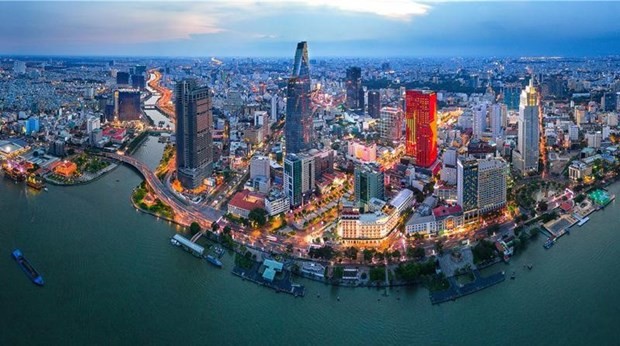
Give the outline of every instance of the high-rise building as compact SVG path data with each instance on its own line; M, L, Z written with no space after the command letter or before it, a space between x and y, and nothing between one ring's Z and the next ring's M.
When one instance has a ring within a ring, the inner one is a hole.
M508 175L507 164L502 158L491 158L478 160L478 213L483 214L502 208L506 205L507 197L507 177Z
M457 203L462 207L464 214L475 214L478 204L478 161L473 158L464 158L457 161Z
M406 134L405 151L408 156L415 157L417 165L423 167L429 167L437 160L437 116L436 112L437 96L435 92L430 91L406 90L406 105L405 116Z
M266 156L257 155L251 158L250 165L250 179L253 179L257 177L263 176L269 179L270 175L270 159Z
M601 105L602 111L615 111L617 107L617 97L616 93L605 93L601 98Z
M367 95L368 95L368 115L375 119L380 117L381 104L381 100L380 93L378 90L370 90Z
M89 134L95 130L100 128L101 126L101 122L99 117L92 116L88 118L87 123L87 133Z
M119 121L129 121L138 120L141 118L140 97L140 92L137 90L125 89L121 89L116 94L116 113Z
M357 113L363 112L364 108L364 95L362 87L361 68L359 67L351 67L346 70L346 78L345 82L346 88L346 101L345 106L350 110Z
M210 90L207 86L198 87L195 80L187 79L177 83L175 87L176 140L177 152L176 158L177 168L177 177L183 187L187 189L194 189L200 186L211 173L213 164L212 125L212 106Z
M515 85L511 85L503 88L502 93L503 101L509 110L514 110L518 109L519 105L520 87Z
M121 85L129 85L130 83L130 74L127 72L122 72L120 71L116 73L116 84Z
M473 119L473 136L478 139L482 138L483 134L487 128L487 103L483 103L476 106L473 111L474 114Z
M362 166L356 167L354 172L355 184L355 202L359 205L367 205L372 198L384 199L384 174L375 166L368 164Z
M138 89L140 90L145 88L146 87L146 83L144 75L140 74L133 74L130 76L132 88Z
M309 73L309 67L307 43L304 41L298 43L296 51L292 75L288 82L287 91L287 103L285 129L286 153L298 153L310 147L312 142L313 134L313 123L311 103L311 81Z
M397 146L400 142L402 134L402 121L403 117L402 112L399 108L389 107L383 107L380 112L379 131L380 138L385 144L393 146Z
M304 196L308 195L314 190L315 180L315 162L313 157L303 154L287 154L284 161L283 181L284 193L294 207L304 204Z
M506 105L500 104L492 104L490 112L490 127L492 136L494 140L500 137L502 133L502 128L506 126L504 123L504 119L506 118L507 108L506 110Z
M588 146L588 147L595 148L597 149L601 147L602 138L602 134L600 130L595 132L590 132L585 135Z
M533 79L531 79L529 85L525 88L521 94L519 110L518 127L518 140L517 147L513 152L513 163L516 169L523 174L530 172L537 172L539 164L539 138L540 134L539 104L539 96L533 84Z

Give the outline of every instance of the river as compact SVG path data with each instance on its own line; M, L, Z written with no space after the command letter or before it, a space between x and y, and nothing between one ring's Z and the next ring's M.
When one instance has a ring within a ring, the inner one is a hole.
M160 121L164 123L164 128L168 127L174 130L174 125L169 118L156 109L145 109L146 115L154 122L155 126L158 126ZM156 91L149 86L147 81L147 90L151 92L152 96L145 100L144 105L147 106L155 106L156 103L160 96ZM155 76L154 74L150 74L149 83Z
M0 345L37 344L225 344L425 344L429 345L470 344L615 344L620 317L620 298L616 291L620 284L616 270L620 264L620 251L615 244L618 229L614 225L620 207L616 201L603 211L593 214L589 223L565 236L550 251L542 248L543 237L510 263L497 265L493 270L517 271L517 278L452 302L433 307L424 288L392 289L388 298L381 295L383 291L365 288L337 288L301 279L296 279L307 286L305 299L279 294L231 275L232 255L223 257L224 269L217 269L170 245L168 240L177 227L136 211L129 203L131 191L142 179L128 167L122 166L89 185L70 187L49 186L49 192L35 193L4 178L0 183ZM43 289L31 283L9 255L14 248L20 248L46 279ZM161 155L164 145L151 136L135 154L154 168ZM525 263L534 263L533 271L522 269ZM620 195L620 184L609 190Z

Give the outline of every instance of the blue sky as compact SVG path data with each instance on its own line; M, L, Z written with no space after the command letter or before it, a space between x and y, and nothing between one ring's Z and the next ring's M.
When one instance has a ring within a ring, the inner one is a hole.
M215 56L292 56L297 41L308 40L311 56L490 56L552 55L573 56L620 54L620 2L500 1L471 2L467 1L359 0L303 0L289 1L267 0L208 0L204 1L134 2L107 1L103 2L0 2L0 54Z

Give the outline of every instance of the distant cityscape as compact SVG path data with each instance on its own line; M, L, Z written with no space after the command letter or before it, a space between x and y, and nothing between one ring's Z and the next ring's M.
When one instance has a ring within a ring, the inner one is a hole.
M303 41L290 49L293 59L209 58L175 59L169 58L5 57L0 60L0 153L5 177L44 190L45 184L68 185L88 183L122 163L132 165L146 180L131 196L135 208L184 226L194 244L202 237L216 241L253 260L263 259L262 279L272 282L281 262L294 274L339 284L378 285L419 282L424 273L410 273L410 268L429 264L440 281L433 303L461 296L449 279L481 267L508 260L541 232L547 240L544 245L548 249L574 225L587 222L589 213L605 207L615 196L606 193L604 187L617 179L620 99L620 57L581 58L541 57L489 58L316 59L311 53L311 43ZM160 163L154 170L130 156L149 137L154 136L167 145Z

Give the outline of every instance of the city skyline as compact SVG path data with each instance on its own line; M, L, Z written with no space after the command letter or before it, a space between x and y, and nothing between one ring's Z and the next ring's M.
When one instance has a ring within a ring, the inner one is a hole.
M312 57L349 56L367 57L452 56L506 56L539 55L587 56L620 54L620 24L614 18L614 14L620 12L620 2L530 2L490 1L478 2L456 1L419 1L399 0L382 2L380 6L373 2L331 1L251 1L241 0L229 2L216 0L203 2L171 2L167 3L127 2L0 2L0 41L3 47L0 54L26 55L167 56L234 56L289 57L291 45L301 40L312 41ZM529 33L536 28L535 35Z

